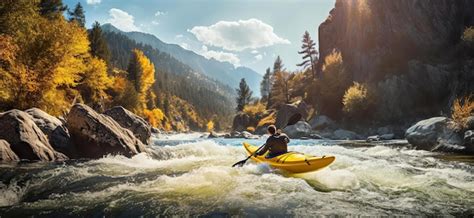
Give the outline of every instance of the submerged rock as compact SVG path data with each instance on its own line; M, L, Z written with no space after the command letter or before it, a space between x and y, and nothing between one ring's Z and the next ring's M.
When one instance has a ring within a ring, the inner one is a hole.
M129 130L140 140L145 144L149 144L151 136L152 129L148 122L143 119L143 118L120 106L116 106L104 112L104 114L111 117L124 128Z
M354 132L347 130L341 129L339 129L333 132L333 137L334 139L343 140L354 140L362 138Z
M293 125L288 126L282 130L291 138L297 138L306 137L310 137L312 132L311 131L311 127L307 122L301 121L299 121Z
M423 120L410 127L406 132L405 136L409 143L415 146L420 149L434 151L434 150L443 151L450 151L459 149L458 146L463 144L462 138L456 129L456 124L450 119L446 117L434 117L429 119Z
M75 104L71 109L67 117L67 126L70 132L73 141L79 151L81 157L92 158L99 158L108 154L121 154L129 157L147 151L145 145L138 139L134 135L131 131L120 126L120 124L110 117L105 115L99 114L89 107L83 104Z
M59 119L37 108L32 108L24 111L29 114L36 125L40 128L43 133L47 135L50 143L54 149L66 155L70 158L75 158L77 154L75 147L72 143L70 139L70 135L68 130L63 122Z
M20 160L18 156L11 150L10 145L7 141L3 140L0 139L0 161L6 161L4 162L13 161L18 161Z
M35 123L28 113L15 109L6 112L0 115L0 138L6 140L10 145L11 150L21 159L33 160L48 161L64 160L68 159L65 155L54 150L50 144L47 137Z

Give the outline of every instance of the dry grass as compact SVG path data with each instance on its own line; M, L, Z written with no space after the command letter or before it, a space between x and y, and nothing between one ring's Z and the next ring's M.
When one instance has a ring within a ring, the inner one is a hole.
M265 112L266 108L264 104L260 102L256 102L256 103L244 106L243 112L247 114L252 117L254 117L258 115L259 114L263 114Z

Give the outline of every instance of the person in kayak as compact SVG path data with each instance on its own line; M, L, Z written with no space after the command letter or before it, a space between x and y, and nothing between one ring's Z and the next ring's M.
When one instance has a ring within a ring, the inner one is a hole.
M255 153L254 156L259 156L265 154L268 150L269 152L265 158L269 159L288 152L287 147L287 145L290 141L289 137L286 134L278 132L275 125L270 125L267 129L267 130L270 135L271 136L267 139L265 144L263 148Z

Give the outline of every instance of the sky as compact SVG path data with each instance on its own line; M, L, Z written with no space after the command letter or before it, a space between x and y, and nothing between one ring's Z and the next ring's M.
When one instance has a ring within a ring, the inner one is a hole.
M302 36L306 30L317 43L317 31L319 24L325 20L334 6L335 0L120 0L63 0L72 9L79 1L84 8L86 16L86 25L89 29L93 22L97 21L102 24L109 23L124 31L136 31L150 33L167 43L177 44L186 49L191 50L208 58L214 58L221 61L227 61L237 66L246 66L263 75L266 68L271 67L278 54L282 58L286 69L293 71L301 69L295 65L302 61L301 56L297 53L300 49Z

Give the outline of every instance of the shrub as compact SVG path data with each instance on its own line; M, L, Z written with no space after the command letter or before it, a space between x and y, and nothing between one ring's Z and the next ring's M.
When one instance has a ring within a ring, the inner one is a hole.
M214 129L214 123L211 119L207 124L206 127L207 125L207 130L208 132L212 132Z
M255 117L260 115L264 113L266 109L266 106L262 103L259 101L252 104L246 105L243 110L243 112L252 117Z
M255 127L250 126L246 128L247 131L251 133L255 132Z
M346 90L342 101L344 106L343 107L343 111L348 118L355 119L365 117L368 115L367 113L372 103L370 102L372 101L369 97L368 89L367 89L366 85L360 84L354 81L354 84Z
M276 116L275 112L274 112L269 115L263 118L258 122L257 127L257 128L259 127L266 126L274 124L276 120Z
M468 55L473 56L474 56L474 27L471 26L471 27L466 28L461 38L463 47L465 48Z
M470 97L466 97L462 99L461 98L457 98L454 102L452 108L452 112L451 117L452 115L453 120L465 127L467 118L474 115L474 101L471 95Z
M164 119L164 115L162 111L160 109L156 108L151 110L145 109L143 110L143 114L148 122L154 127L158 127L160 126L163 119Z

